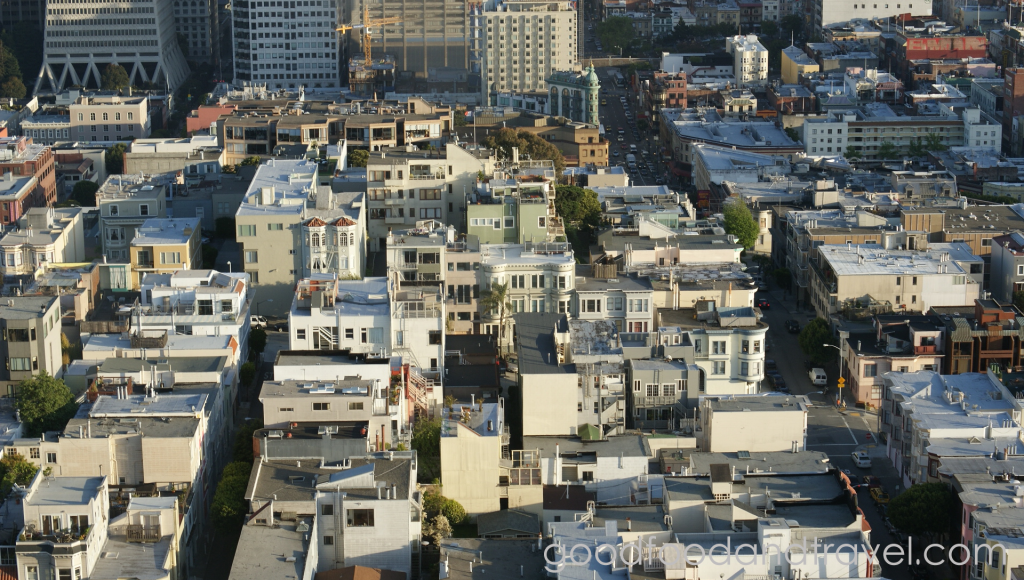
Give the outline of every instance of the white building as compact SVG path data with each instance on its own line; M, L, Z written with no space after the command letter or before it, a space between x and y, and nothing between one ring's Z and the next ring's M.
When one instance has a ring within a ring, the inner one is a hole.
M915 312L927 312L929 308L940 306L960 306L971 307L980 295L983 258L974 255L966 243L930 243L928 250L886 250L876 245L821 245L810 269L811 299L819 316L827 317L860 300L870 299L889 303L894 311Z
M81 208L60 208L45 207L29 209L19 220L19 230L8 230L0 240L0 274L7 275L32 274L45 263L76 263L85 261L85 242Z
M320 274L300 281L294 293L288 320L290 350L331 350L348 349L355 353L377 353L386 354L390 348L390 311L387 278L368 278L361 280L338 280L334 274Z
M654 313L653 290L650 279L645 276L627 275L621 274L614 278L578 277L572 312L575 318L582 320L608 320L621 332L648 332L652 330Z
M964 146L970 148L985 148L1000 151L1002 146L1002 125L996 122L979 108L968 108L963 110L961 115L964 125Z
M701 401L700 414L701 431L699 435L701 449L706 452L732 453L741 451L764 452L800 451L806 448L807 431L808 399L801 395L779 396L741 396L707 397Z
M247 356L250 325L250 312L254 295L249 283L248 275L242 272L224 273L213 270L181 270L171 274L149 274L143 277L140 284L141 296L136 320L141 331L164 331L169 335L178 334L208 336L235 336L243 357Z
M610 505L632 505L634 497L640 494L633 486L642 480L645 488L649 461L652 455L650 444L643 435L623 435L596 441L586 441L576 437L545 437L523 436L523 448L527 451L534 451L539 463L542 485L582 484L588 491L597 492L597 502L604 502Z
M567 0L530 0L510 2L503 0L488 0L482 15L482 47L481 90L487 102L489 94L500 91L546 91L545 79L556 71L578 70L579 66L578 12L573 3Z
M768 70L768 51L759 41L756 35L749 35L741 36L726 37L726 52L732 55L734 60L734 69L738 86L742 87L751 86L763 86L767 84Z
M813 5L814 10L813 25L813 34L821 34L824 27L857 19L874 20L879 19L883 20L897 15L909 13L914 14L928 15L932 14L932 0L917 0L905 4L881 3L872 2L852 3L841 0L814 0Z
M391 318L390 325L391 353L402 356L404 361L409 363L427 376L438 379L443 362L446 321L445 309L446 305L440 284L429 285L404 284L393 273L388 279L388 294Z
M777 175L788 175L791 171L791 164L785 157L769 155L704 144L694 144L691 148L693 155L694 183L698 189L711 190L711 183L720 185L726 181L737 183L755 183L768 176Z
M137 86L149 83L174 90L189 76L189 69L178 43L172 3L168 2L146 6L123 7L118 2L102 1L83 9L73 4L48 3L42 68L32 92L58 92L69 86L100 88L103 71L109 64L119 64L128 72L130 85Z
M311 0L297 10L283 11L266 3L246 4L231 11L234 54L234 85L262 85L269 89L339 87L340 83L338 68L340 35L335 32L336 23L340 22L337 6L324 0ZM293 42L280 42L290 35Z
M506 325L510 323L510 314L521 313L570 313L572 294L575 288L575 262L571 246L567 243L553 243L502 244L481 245L481 291L488 289L495 284L508 284L508 299L512 305L511 312L506 312ZM499 319L497 312L482 312L484 333L497 334ZM507 341L507 332L506 340L499 340L499 346Z

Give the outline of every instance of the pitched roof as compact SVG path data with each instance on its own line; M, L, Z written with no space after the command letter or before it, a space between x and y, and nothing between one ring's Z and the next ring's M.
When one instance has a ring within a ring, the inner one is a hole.
M304 225L308 227L322 227L326 225L324 221L318 217L314 217L305 223Z
M540 526L536 514L513 509L506 509L477 516L477 526L478 536L484 536L501 532L512 531L530 534L540 534Z
M331 224L337 226L352 226L357 225L355 221L347 217L340 217Z
M579 427L578 432L580 439L584 441L601 440L602 436L601 429L593 425L588 424L584 424Z

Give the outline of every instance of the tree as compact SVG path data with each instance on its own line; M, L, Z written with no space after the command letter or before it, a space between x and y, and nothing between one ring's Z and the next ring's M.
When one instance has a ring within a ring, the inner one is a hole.
M885 160L894 159L899 156L899 152L896 146L892 143L888 141L884 141L879 147L876 153L876 158L880 160Z
M248 506L245 498L245 494L252 468L251 463L241 462L234 462L227 465L224 469L214 495L211 507L211 518L216 531L229 536L237 533L243 522Z
M95 195L99 188L99 185L92 181L82 180L75 184L71 194L71 199L75 200L82 207L96 207L96 202Z
M554 162L556 176L561 176L565 168L565 162L561 152L555 146L536 135L525 130L518 130L503 127L487 136L482 143L487 147L495 150L500 153L499 157L506 159L512 159L512 151L514 147L518 149L521 156L527 156L533 160L550 160Z
M791 15L785 17L780 20L780 28L784 37L801 37L804 29L804 19L799 15Z
M16 405L26 430L26 437L36 437L46 431L61 431L77 410L73 395L63 380L52 377L44 370L38 375L24 380L18 385L16 395Z
M509 283L492 283L490 288L482 292L479 300L481 308L486 312L492 312L497 311L499 322L499 331L498 342L500 348L506 332L505 325L505 320L506 312L512 309L512 305L508 295Z
M940 535L946 533L950 528L950 516L953 506L953 497L947 485L943 483L936 482L913 485L891 500L888 506L887 513L893 525L908 534L917 535L927 534Z
M263 428L263 422L259 419L254 419L240 425L238 433L236 435L233 453L235 462L244 462L251 465L254 461L253 438L255 431Z
M256 375L256 365L252 362L246 362L240 367L239 374L241 385L247 387L251 385Z
M723 208L724 221L723 225L726 232L737 237L739 243L747 250L752 249L756 243L759 231L758 226L752 215L748 206L739 198L727 200Z
M253 328L250 333L250 349L259 354L263 353L267 344L267 333L265 329L261 328Z
M800 142L801 138L799 132L795 128L789 127L784 129L786 133L792 140L796 142Z
M456 110L453 114L453 123L455 127L464 127L468 125L467 116L467 111Z
M428 419L422 418L415 421L413 428L411 447L416 451L419 462L419 480L425 482L429 482L440 475L440 440L441 418Z
M622 16L613 16L598 24L596 30L596 34L602 45L610 51L618 48L627 49L635 36L632 19Z
M453 499L445 497L434 488L429 491L424 495L423 502L423 508L426 515L431 519L439 515L443 516L453 525L459 525L467 518L465 510L461 504Z
M104 70L101 75L100 83L103 90L112 90L119 91L124 88L129 86L130 82L129 76L125 68L117 64L109 64Z
M242 161L239 165L242 166L258 166L261 162L261 158L258 156L249 156Z
M556 190L555 207L557 215L563 220L567 238L579 255L584 255L594 242L595 232L601 221L601 207L596 193L592 190L575 186L557 185Z
M779 34L780 28L778 24L774 21L770 21L766 20L761 22L761 35L769 37L774 37Z
M773 273L776 283L778 286L787 290L790 289L792 281L792 275L790 270L786 268L775 269Z
M832 334L827 321L821 318L816 318L807 324L801 331L798 337L798 342L804 354L808 356L813 363L821 365L829 362L834 359L837 353L836 349L824 346L826 344L835 344L836 342Z
M858 159L862 157L861 152L856 149L852 145L846 147L845 154L846 159Z
M1012 298L1013 304L1019 310L1024 311L1024 291L1013 292Z
M924 145L924 150L928 152L940 152L948 150L948 146L942 142L943 137L937 133L930 133L925 136Z
M440 547L442 541L452 536L453 532L452 528L448 520L442 515L438 515L431 519L424 518L421 533L422 537L426 539L436 547Z
M361 149L353 149L349 151L348 158L348 167L367 167L368 160L369 156L368 151Z
M39 469L36 465L28 461L19 454L16 453L12 454L5 454L0 461L0 495L6 496L14 485L27 486L35 476Z
M124 161L124 157L127 147L124 143L116 143L109 148L105 154L105 163L108 174L119 174L123 173Z
M27 90L20 77L10 76L0 86L0 97L7 98L21 99L25 97Z

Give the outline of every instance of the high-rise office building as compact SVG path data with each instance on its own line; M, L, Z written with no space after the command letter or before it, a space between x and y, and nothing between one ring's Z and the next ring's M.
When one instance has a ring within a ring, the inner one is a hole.
M174 0L174 12L177 35L185 41L181 48L188 60L193 61L212 63L219 59L220 34L218 5L217 0Z
M461 69L469 69L469 13L475 2L460 2L453 0L421 0L413 3L403 0L361 0L351 3L350 12L344 16L352 24L362 24L364 10L364 2L371 21L387 17L399 18L401 23L372 27L371 42L373 57L385 54L393 56L397 71L411 71L419 78L426 78L432 68L447 67ZM351 33L353 50L358 49L363 35L357 30Z
M578 70L579 64L577 44L578 13L571 0L489 0L484 8L480 24L481 48L481 90L485 96L497 91L542 91L546 89L545 81L553 72Z
M172 0L137 0L127 3L114 0L48 0L44 44L44 61L33 91L57 92L74 85L99 89L102 72L110 64L118 64L125 68L133 85L140 85L148 82L174 90L190 73L176 37Z
M232 4L232 42L234 46L234 83L263 84L272 89L307 87L311 88L340 87L336 4L327 0L238 0Z
M6 27L31 25L41 32L45 27L46 0L2 0L0 4L0 22Z

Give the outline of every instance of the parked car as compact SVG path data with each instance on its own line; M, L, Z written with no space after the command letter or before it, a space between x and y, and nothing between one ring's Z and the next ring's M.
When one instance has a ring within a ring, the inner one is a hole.
M773 359L766 359L764 362L766 371L773 371L777 369L777 362Z
M856 467L861 468L871 468L871 460L866 450L859 450L854 452L850 455Z
M268 326L268 322L266 318L261 316L255 315L250 315L250 326L254 328L265 328Z
M791 319L784 322L786 330L790 333L795 334L799 333L802 330L798 321L794 319Z
M864 475L862 478L862 484L866 485L869 489L881 487L881 483L880 479L876 476L872 475Z
M763 310L770 309L770 301L766 298L759 298L756 302L757 307Z
M890 499L887 493L880 487L876 488L870 488L870 494L875 503L880 505L884 505L888 504Z
M784 378L777 372L767 374L770 383L774 390L783 392L788 391L788 388L784 379Z

